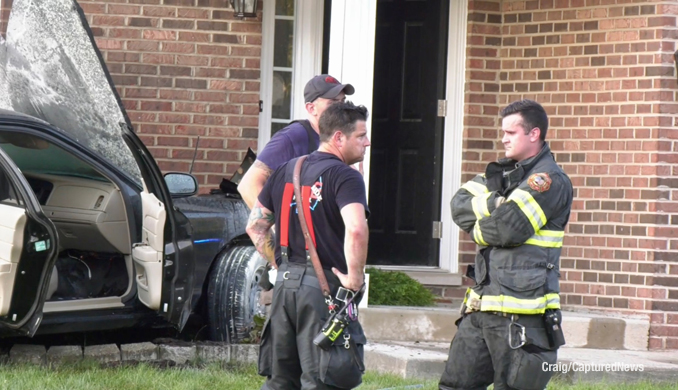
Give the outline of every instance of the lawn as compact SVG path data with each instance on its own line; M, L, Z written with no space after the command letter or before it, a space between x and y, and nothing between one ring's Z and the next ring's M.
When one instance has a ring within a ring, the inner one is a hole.
M101 368L95 363L84 362L76 364L53 368L49 368L27 365L0 365L0 389L15 389L112 390L118 389L131 390L173 389L180 390L235 389L259 389L264 380L256 374L255 366L211 364L199 367L161 368L150 365L141 365ZM406 389L436 390L437 385L436 381L426 381L414 379L404 379L393 376L367 373L359 390ZM678 385L661 385L646 383L630 385L608 384L584 384L570 385L559 383L553 383L547 388L557 390L596 390L603 389L644 390L657 389L662 390L677 389Z

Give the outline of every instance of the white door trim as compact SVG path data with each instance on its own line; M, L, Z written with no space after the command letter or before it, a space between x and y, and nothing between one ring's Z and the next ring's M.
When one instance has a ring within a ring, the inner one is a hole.
M338 79L343 83L351 83L355 88L355 94L348 97L354 104L365 105L371 114L373 94L373 83L377 0L333 0L331 14L329 60L328 73ZM366 189L369 189L369 178L370 156L367 152L363 165ZM368 136L371 137L371 122L368 118L367 125Z
M260 98L263 103L262 111L259 116L259 128L257 152L261 152L266 144L270 139L270 125L272 116L270 103L272 100L272 87L273 65L274 42L273 41L275 25L275 0L264 0L263 6L262 23L262 42L260 80Z
M440 256L439 260L440 268L451 273L459 273L459 267L458 259L459 253L459 230L452 220L450 202L453 195L460 188L463 149L462 145L464 124L464 95L468 5L467 1L450 0L447 65L446 97L448 110L444 125L443 166L441 203L441 217L443 228L443 233L440 245Z

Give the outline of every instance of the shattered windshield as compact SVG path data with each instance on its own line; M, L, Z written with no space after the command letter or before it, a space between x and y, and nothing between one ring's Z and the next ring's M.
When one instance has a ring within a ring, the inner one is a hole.
M105 69L93 45L93 38L81 10L74 0L14 0L9 21L6 41L0 41L0 107L40 118L52 124L85 146L107 159L140 185L141 179L139 168L129 148L123 139L121 126L129 126L129 121Z

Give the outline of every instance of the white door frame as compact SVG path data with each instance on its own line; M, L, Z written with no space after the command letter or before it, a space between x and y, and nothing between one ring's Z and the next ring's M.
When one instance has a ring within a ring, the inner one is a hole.
M446 91L447 111L444 126L443 164L441 204L441 219L443 227L443 232L440 244L439 261L440 269L452 273L459 273L459 229L454 223L451 216L450 202L454 193L460 188L462 175L462 165L464 118L464 88L466 77L466 46L468 15L468 2L464 0L450 0L448 38L447 71Z
M353 103L366 106L371 114L372 109L373 89L373 77L375 42L377 0L333 0L331 12L330 39L328 73L338 79L343 83L349 83L355 87L355 94L348 97ZM370 154L367 152L363 165L366 191L369 191L369 178ZM368 137L371 137L371 121L367 120L367 127Z

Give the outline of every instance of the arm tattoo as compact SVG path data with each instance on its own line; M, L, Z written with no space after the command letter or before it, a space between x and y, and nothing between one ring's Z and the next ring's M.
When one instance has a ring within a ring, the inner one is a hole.
M258 160L255 160L253 167L255 167L263 171L265 175L266 180L267 179L272 175L273 171L273 170L264 163Z
M258 202L257 203L250 214L248 222L248 226L247 230L257 250L265 259L271 263L275 263L275 256L274 252L275 246L272 239L271 228L274 224L275 216L272 212L264 207Z

